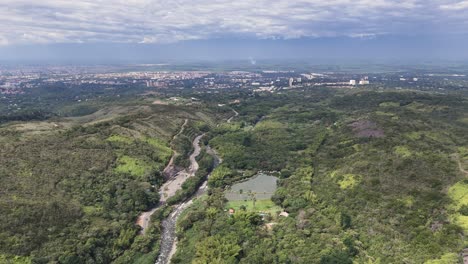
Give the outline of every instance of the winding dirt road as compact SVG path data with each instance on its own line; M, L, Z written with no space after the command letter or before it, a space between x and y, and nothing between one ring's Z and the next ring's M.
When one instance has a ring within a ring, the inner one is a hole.
M234 113L234 115L230 117L227 121L227 123L231 123L231 122L233 118L239 116L239 114L236 110L232 109L232 110Z
M173 151L173 155L172 155L170 160L166 167L165 167L163 171L163 175L169 178L171 177L173 173L171 172L175 171L174 166L174 161L175 157L179 154L174 150ZM172 140L171 141L171 145L177 137L184 132L186 126L188 122L188 119L185 119L185 120L181 127L179 132L173 136ZM173 145L172 148L173 149L174 149Z

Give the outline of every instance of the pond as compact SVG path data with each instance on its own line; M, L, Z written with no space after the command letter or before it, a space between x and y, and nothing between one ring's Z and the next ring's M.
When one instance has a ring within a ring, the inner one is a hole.
M274 193L277 187L277 179L276 177L264 174L258 174L258 175L246 181L235 184L227 191L225 195L228 200L230 201L251 200L251 193L258 200L270 199Z

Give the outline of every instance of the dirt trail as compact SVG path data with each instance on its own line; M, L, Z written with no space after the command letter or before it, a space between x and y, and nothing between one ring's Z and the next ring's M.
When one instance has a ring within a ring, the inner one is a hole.
M236 110L232 109L233 113L234 111L234 116L231 116L227 121L227 123L231 123L231 122L233 118L239 116L239 114Z
M179 154L174 150L173 151L173 155L172 155L170 160L166 167L165 167L162 174L170 178L173 175L171 175L174 170L174 161L175 157ZM185 119L184 123L183 123L179 132L173 136L172 140L171 141L171 145L178 136L183 133L188 122L188 119Z
M464 174L466 175L464 176L468 176L468 171L463 168L463 165L461 161L460 157L458 153L453 154L452 156L456 161L458 165L459 169L460 172Z
M460 159L457 154L457 161L459 168L460 172L464 173L467 177L468 175L468 171L464 169Z

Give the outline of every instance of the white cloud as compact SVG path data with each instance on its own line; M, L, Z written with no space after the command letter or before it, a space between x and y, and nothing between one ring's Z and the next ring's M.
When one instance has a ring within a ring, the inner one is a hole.
M9 43L8 41L4 36L0 35L0 46L8 45Z
M437 20L442 31L444 23L453 25L459 20L468 21L466 16L458 15L456 20L440 20L441 9L447 12L468 8L468 1L449 3L445 0L331 0L327 1L317 0L255 0L123 0L40 0L0 0L0 25L0 43L103 42L166 43L184 40L226 37L285 38L333 36L367 37L390 33L405 34L421 28L434 29L433 25Z
M468 9L468 1L460 1L462 2L457 2L450 4L444 4L439 7L443 10L461 10Z

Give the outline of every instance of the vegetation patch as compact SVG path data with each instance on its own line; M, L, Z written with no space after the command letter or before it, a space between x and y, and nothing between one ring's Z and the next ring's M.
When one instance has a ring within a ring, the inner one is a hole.
M404 107L410 110L415 112L424 113L430 113L434 111L442 111L447 109L448 107L444 105L428 105L423 103L417 102L413 102Z
M87 215L96 215L100 214L103 210L103 208L99 206L83 206L82 208L84 213Z
M265 199L263 200L256 200L255 202L252 200L245 200L229 201L226 205L226 209L234 209L235 211L244 210L250 212L260 212L267 213L276 214L276 212L280 212L282 209L278 206L273 203L270 199Z
M423 134L424 133L420 132L412 131L414 132L409 132L404 134L405 137L412 140L417 140L421 139L421 138Z
M347 189L352 188L358 185L360 181L360 176L353 174L344 174L343 177L338 183L339 184L341 189Z
M468 147L460 147L459 146L458 151L460 154L459 158L460 160L461 165L463 170L468 171Z
M0 263L11 264L31 264L32 262L31 258L30 257L14 256L9 256L1 254L0 255Z
M135 140L132 138L128 137L114 134L107 138L107 141L112 142L126 144L130 144Z
M453 186L450 188L448 193L450 198L452 199L453 203L457 210L461 208L460 207L464 205L468 205L468 180L464 180L462 181L457 183Z
M150 172L152 168L150 165L143 161L129 156L123 155L124 156L120 156L117 160L118 165L115 169L116 172L121 173L127 173L133 176L139 177L143 177L146 173Z
M167 146L167 143L159 139L155 138L145 138L145 142L146 142L156 149L158 152L158 156L160 160L165 160L169 158L172 154L172 152L171 148Z
M464 118L460 118L458 121L464 124L467 124L468 126L468 117L462 117Z
M465 215L465 209L468 204L468 180L464 180L459 182L450 188L448 194L452 201L452 212L451 217L454 222L465 230L465 232L468 232L468 215Z
M458 255L459 254L451 253L447 253L440 257L440 259L430 260L425 262L424 264L451 264L458 263L459 258Z
M441 132L423 131L412 131L414 132L409 132L404 134L405 137L409 139L414 141L417 140L426 139L426 138L431 140L447 144L451 144L451 139L445 135Z
M406 196L406 197L399 199L405 206L405 207L410 208L412 208L415 202L415 200L413 196Z
M380 111L376 111L376 114L380 116L384 116L393 117L396 115L393 113L386 112Z
M396 102L383 102L379 104L379 107L400 107L400 103Z
M413 154L409 149L408 147L404 146L396 146L394 150L395 154L404 158L408 158L412 156Z

